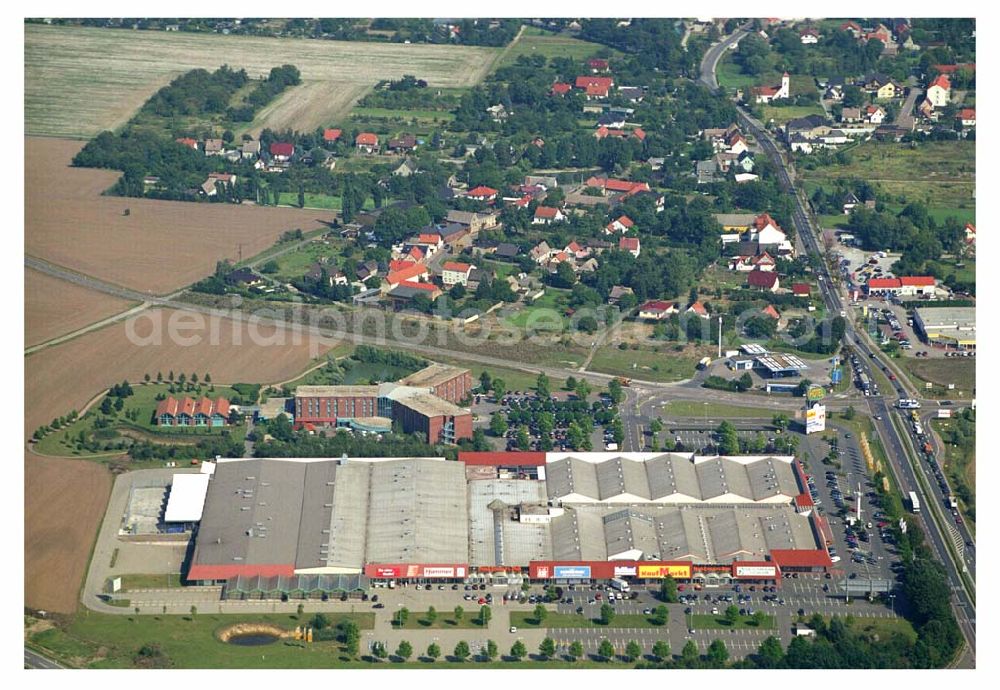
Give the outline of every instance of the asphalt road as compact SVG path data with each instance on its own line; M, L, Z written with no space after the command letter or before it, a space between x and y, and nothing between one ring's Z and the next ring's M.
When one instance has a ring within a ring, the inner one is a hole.
M776 166L780 183L783 189L794 197L795 203L792 220L798 235L805 244L808 251L822 257L816 230L809 216L803 194L794 187L794 167L761 123L737 105L738 118L741 125L749 131ZM945 546L945 540L952 537L942 534L937 524L925 510L917 516L937 557L945 566L956 597L954 609L960 626L974 655L975 647L975 608L962 583L959 571L963 564L955 564ZM874 420L891 465L903 492L915 491L922 500L927 500L918 482L902 439L891 421L892 410L884 397L869 397L868 404L873 417L879 416L881 420ZM837 290L826 262L822 260L817 271L821 296L826 307L832 313L846 313L843 300ZM714 72L722 52L726 47L742 38L742 30L734 33L706 52L701 68L701 81L712 88L718 88ZM881 352L872 347L866 336L858 337L854 331L852 318L847 318L846 337L848 342L854 341L865 357L896 370L894 364L883 357ZM899 376L893 391L884 391L883 395L905 393L905 376Z
M66 667L34 651L24 648L24 669L65 669Z

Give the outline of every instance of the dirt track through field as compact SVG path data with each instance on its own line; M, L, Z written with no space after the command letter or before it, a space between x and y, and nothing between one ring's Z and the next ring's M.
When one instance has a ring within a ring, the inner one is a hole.
M412 74L437 87L465 87L479 83L500 52L497 48L387 43L347 42L304 39L283 39L158 31L134 31L25 24L25 132L35 135L85 137L123 125L145 100L176 75L194 68L214 69L225 63L259 77L280 64L296 64L305 82L326 82L333 91L341 84L372 86L378 81ZM325 88L310 92L317 100L305 107L305 122L327 110L327 116L337 112L339 95L326 102Z
M101 196L117 179L118 172L68 167L82 143L70 140L28 137L25 141L25 252L58 265L123 286L154 294L165 294L212 274L218 260L248 258L273 245L284 231L298 228L306 232L323 227L323 222L332 220L333 212L289 208L259 207L251 205L215 204Z
M281 130L289 128L304 131L312 131L319 127L335 124L342 121L349 113L354 104L370 91L373 85L361 83L333 81L309 81L291 89L259 112L254 121L246 131L257 137L263 128Z

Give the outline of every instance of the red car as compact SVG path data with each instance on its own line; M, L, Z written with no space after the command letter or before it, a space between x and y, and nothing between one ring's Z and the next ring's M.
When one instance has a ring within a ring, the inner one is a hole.
M479 598L478 600L478 604L480 605L484 605L486 602L484 598Z
M893 374L889 374L889 380L891 381L895 381L896 379L895 375Z
M684 591L685 589L685 585L683 584L679 584L677 587L678 591Z
M598 593L595 594L595 600L600 601L602 598L602 594L598 592Z

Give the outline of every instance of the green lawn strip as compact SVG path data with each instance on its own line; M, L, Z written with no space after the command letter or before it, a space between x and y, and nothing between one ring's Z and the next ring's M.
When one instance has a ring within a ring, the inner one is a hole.
M408 122L414 119L430 121L449 122L454 119L454 114L448 110L418 109L411 110L374 107L363 107L357 106L351 112L352 116L360 118L383 118L404 120Z
M539 622L531 611L511 611L510 616L510 622L512 626L522 628L605 628L609 629L624 628L661 628L665 630L666 626L654 625L652 616L640 614L616 614L608 625L602 625L598 619L592 619L584 615L574 614L567 614L550 611L543 621Z
M668 402L663 411L664 415L682 417L701 418L706 417L711 418L728 417L763 418L772 416L767 410L759 407L745 407L720 403L707 403L692 401L684 401L678 400Z
M133 591L141 589L150 589L179 588L185 586L179 573L167 573L163 574L130 574L122 575L122 591Z
M458 628L467 629L482 629L478 616L478 609L470 608L463 616L461 620L456 620L452 612L439 611L433 621L427 620L427 612L411 611L404 624L402 629L454 629ZM392 627L398 628L395 618Z
M665 344L659 351L627 349L622 351L615 345L605 345L598 349L590 363L588 370L612 375L629 377L660 382L670 382L688 379L694 374L698 358L692 355L678 354L670 351L670 346Z
M507 324L516 328L526 329L531 328L538 331L547 330L563 330L569 326L569 318L564 314L568 301L568 291L551 288L546 288L545 293L536 300L505 319Z
M305 615L301 620L291 614L255 614L223 615L200 613L195 615L135 616L110 615L81 610L66 631L69 637L91 650L89 656L96 657L99 649L104 649L105 657L93 665L98 667L119 668L132 666L132 658L143 644L157 644L177 668L220 668L271 667L278 668L338 666L339 645L334 642L326 642L286 644L283 640L264 647L241 647L220 642L216 637L217 631L237 623L270 623L289 630L307 623L311 616ZM370 613L341 614L327 613L332 626L344 619L353 619L362 630L371 630L374 624L374 615Z
M340 210L342 207L342 197L331 195L310 193L304 193L305 207L329 210ZM298 207L299 205L298 192L281 192L279 196L279 204L284 205ZM371 198L367 198L364 203L363 209L370 210L374 209L374 202Z
M842 214L822 214L817 217L822 228L828 229L833 228L839 228L846 227L849 221L850 216Z
M780 125L782 125L790 120L804 117L815 114L824 115L824 111L820 105L816 104L807 106L762 106L762 116L765 123L771 120Z
M707 614L692 614L688 616L690 625L694 629L727 629L731 630L744 629L773 629L775 626L775 616L766 614L761 625L757 626L750 616L739 616L734 623L730 624L723 615Z
M969 516L966 510L966 504L961 498L963 486L971 495L975 504L975 449L974 438L969 447L963 448L943 441L943 433L952 423L950 419L934 419L931 424L942 438L944 450L944 458L938 458L943 467L950 484L955 490L960 508L969 528L974 531L975 525L975 518Z

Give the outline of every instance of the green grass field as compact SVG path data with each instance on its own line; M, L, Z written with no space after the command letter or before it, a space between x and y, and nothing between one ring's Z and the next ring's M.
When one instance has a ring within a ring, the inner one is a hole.
M603 46L571 37L554 34L535 27L527 26L520 38L508 51L496 66L497 68L512 64L522 55L541 55L548 59L554 57L565 57L579 61L596 55L601 51L609 51ZM612 57L620 54L615 51L611 51Z
M661 352L646 350L621 350L615 345L605 345L597 350L588 368L592 371L614 375L663 382L679 381L690 378L694 374L698 357L668 351L668 345L663 347Z
M974 215L975 203L975 142L964 141L948 142L924 142L913 148L906 144L884 143L868 141L852 149L849 154L850 162L845 165L835 163L800 172L801 177L808 182L821 182L842 178L867 180L877 185L885 195L903 196L909 201L922 201L939 218L957 214L960 210Z
M819 104L805 106L773 106L767 105L761 106L763 120L765 123L773 119L778 125L783 125L790 120L803 117L814 114L824 115L824 111Z
M598 619L592 619L584 615L558 613L550 610L544 620L540 622L534 618L533 612L513 611L510 615L511 625L521 628L603 628L609 629L624 628L661 628L665 630L665 626L658 626L653 624L652 617L639 614L616 614L608 626L602 625Z
M749 616L740 616L736 619L735 623L731 624L721 615L707 614L692 614L688 617L692 629L713 629L728 630L751 629L773 629L775 626L775 617L772 615L765 615L763 623L758 627Z
M471 608L463 613L461 620L455 619L453 611L438 611L433 622L427 618L428 611L411 611L402 629L413 629L417 630L430 629L482 629L478 616L478 609ZM394 620L393 627L398 628Z
M561 331L568 326L568 318L564 313L568 300L568 291L547 287L544 295L505 320L508 325L521 329L531 328L537 331L543 331L548 330Z
M964 208L958 207L932 206L928 208L928 215L932 217L939 225L952 216L962 223L975 223L976 212L974 204L970 207ZM892 212L898 214L903 210L904 206L899 204L886 204L886 208Z
M918 359L910 357L902 357L897 362L924 396L941 399L968 400L972 398L975 385L975 372L976 366L974 358L936 358ZM932 383L932 389L925 388L926 381ZM950 390L946 387L950 384L954 384L955 388Z
M446 110L413 109L415 110L381 108L375 107L356 107L351 111L352 117L371 119L381 118L404 121L408 123L414 119L431 123L444 123L451 122L454 118L454 114Z
M193 616L168 615L164 616L127 616L100 614L82 609L63 633L44 632L34 636L32 643L63 658L74 658L93 668L131 668L138 649L145 644L157 644L176 668L286 668L338 666L340 647L336 642L290 643L279 641L265 647L241 647L220 642L215 634L223 628L240 622L270 623L290 630L306 622L308 615L300 621L293 615L279 614L223 615L201 612ZM353 619L362 630L371 630L374 624L374 616L371 612L350 614L327 614L334 626L344 619Z
M846 227L850 216L842 214L823 214L818 216L821 227L825 229Z
M312 208L328 210L341 210L342 206L342 198L339 196L309 193L304 193L305 208ZM298 207L298 192L281 192L279 198L279 204L284 205ZM363 208L366 210L371 210L375 208L373 200L369 198L365 200Z
M301 277L319 260L336 256L343 245L337 240L326 242L311 242L280 256L276 260L280 269L273 276L279 279L288 280Z
M746 407L717 403L707 403L691 401L677 401L669 401L663 409L663 415L671 417L681 417L717 419L722 418L763 418L773 416L768 411L759 407Z
M241 647L220 642L215 635L218 630L240 622L269 623L289 629L307 622L309 613L300 620L288 614L219 615L202 612L194 616L115 616L82 610L65 629L55 628L31 635L29 646L41 650L72 667L106 668L134 668L140 666L134 661L138 650L145 644L158 644L171 668L222 669L351 668L355 669L396 668L418 669L425 668L628 668L634 666L617 660L608 662L585 659L574 661L562 658L545 661L523 660L518 662L506 657L510 647L502 647L500 651L503 658L493 662L440 660L434 663L421 657L427 648L424 641L413 638L414 656L408 664L397 661L374 662L369 659L352 659L347 657L345 648L337 642L312 642L281 641L262 647ZM371 613L329 615L333 626L344 618L353 617L362 631L373 629L374 617ZM446 648L441 651L447 656L453 650Z
M122 587L123 591L132 591L142 589L178 588L184 586L180 573L169 573L167 574L128 574L122 576Z

